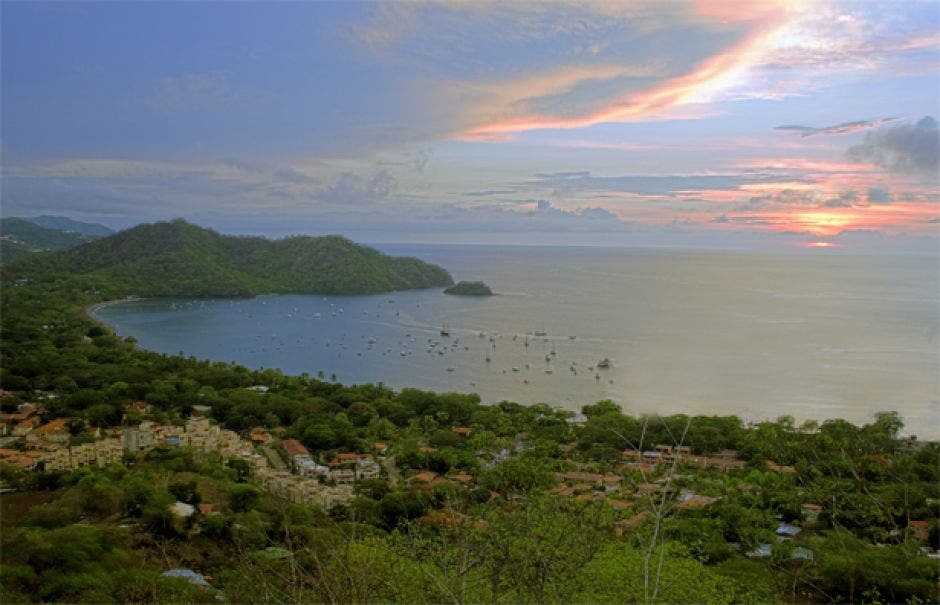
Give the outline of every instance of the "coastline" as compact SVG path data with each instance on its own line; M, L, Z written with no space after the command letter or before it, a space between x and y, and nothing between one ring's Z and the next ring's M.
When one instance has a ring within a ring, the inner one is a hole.
M830 410L825 413L811 413L812 409L818 405L805 404L788 409L783 409L770 405L762 409L754 406L742 409L734 409L720 404L696 406L671 405L654 409L631 400L629 396L586 396L569 401L549 398L531 398L493 392L481 384L470 387L454 383L447 385L417 385L417 380L399 380L392 376L366 378L361 380L345 376L340 367L324 367L326 375L335 372L341 377L334 382L346 385L371 384L384 384L398 391L408 388L416 388L440 393L452 391L464 394L474 393L480 396L481 402L488 405L496 405L502 401L511 401L528 407L543 402L554 408L577 412L585 405L591 405L603 399L612 399L628 415L639 417L650 415L668 416L678 414L693 416L737 416L745 426L773 420L781 416L792 416L797 427L805 421L823 422L834 419L843 419L857 426L871 422L878 411L898 411L905 421L904 435L916 434L920 441L940 441L940 436L934 428L936 423L929 410L918 412L893 408L889 405L876 407L857 415L837 410ZM152 353L176 356L182 349L187 351L185 355L213 362L228 362L233 360L227 356L217 356L175 345L164 349L158 347L150 348L137 341L136 349ZM236 364L254 371L272 368L291 376L298 376L305 372L314 374L315 364L304 369L269 361L253 363L247 359L237 359ZM126 298L101 302L87 307L86 311L93 320L115 334L119 334L116 328L94 315L98 310L121 303L146 300L146 298ZM347 314L352 319L359 315L347 306ZM428 363L433 365L438 357L434 356ZM375 357L376 363L384 363L381 357ZM468 329L471 334L477 331Z
M98 310L119 304L130 302L135 302L145 300L147 299L142 297L129 296L124 298L103 301L89 305L84 308L84 313L90 318L100 323L103 323L95 314Z

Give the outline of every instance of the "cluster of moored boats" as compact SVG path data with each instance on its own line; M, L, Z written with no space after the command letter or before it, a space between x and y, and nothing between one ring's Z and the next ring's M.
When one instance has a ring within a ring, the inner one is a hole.
M436 337L428 337L419 345L418 329L426 333L426 329L417 328L383 347L378 336L360 336L364 346L354 354L360 358L365 353L376 351L385 356L397 354L404 358L420 353L422 348L425 354L458 362L460 354L482 349L483 360L487 367L496 366L497 351L514 344L522 346L523 363L506 367L500 371L504 374L511 373L523 376L523 383L529 385L532 372L540 372L551 376L558 371L559 357L556 348L566 341L573 341L578 338L573 335L551 338L546 330L536 330L522 334L503 335L497 332L489 333L480 330L473 339L474 331L454 330L442 325ZM603 371L612 368L612 359L605 357L595 362L580 362L573 360L567 362L567 369L571 376L586 374L599 382L602 378ZM335 349L337 358L343 358L345 353L360 347L347 340L344 332L339 338L326 338L321 341L324 348ZM288 341L272 333L271 342L262 344L263 338L259 335L254 338L260 341L256 347L246 349L250 353L281 351ZM312 312L308 316L315 320L321 320L328 313L328 317L339 317L345 313L344 308L336 303L329 303L329 311ZM383 309L381 301L375 311L363 310L362 316L381 318ZM298 307L292 307L285 315L287 319L306 316ZM296 338L296 345L303 346L317 342L317 337L309 337L306 343L303 338ZM456 365L446 365L445 372L456 372ZM544 363L541 368L533 366L542 365L535 360L543 357ZM400 317L400 311L394 310L394 317ZM540 347L546 353L534 353ZM395 304L394 299L387 299L388 304ZM180 308L173 304L172 309Z

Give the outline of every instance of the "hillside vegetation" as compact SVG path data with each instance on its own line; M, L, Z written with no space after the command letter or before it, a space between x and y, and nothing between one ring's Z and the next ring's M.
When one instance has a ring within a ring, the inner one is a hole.
M461 281L455 285L445 289L444 293L452 295L487 296L489 296L493 294L492 290L482 281L469 282L467 281Z
M390 257L374 249L356 244L340 236L312 237L302 236L276 240L254 237L225 236L180 220L169 222L144 224L65 252L26 259L7 269L9 277L45 283L80 280L83 285L109 297L135 296L248 296L263 293L365 294L407 289L449 286L453 281L445 269L414 258Z
M75 448L143 429L144 421L181 429L195 411L243 437L261 432L271 440L247 453L286 462L287 439L296 439L320 465L343 465L340 455L373 454L382 466L378 477L356 479L351 496L329 508L264 486L245 458L165 440L139 452L124 451L120 460L63 471L32 463L35 444L46 452L39 428L0 450L0 588L0 603L42 602L123 603L709 603L937 603L940 566L935 558L940 541L940 444L903 436L903 420L894 412L879 412L863 427L839 419L798 424L790 416L748 425L735 416L629 416L612 401L585 402L578 417L548 405L482 404L478 395L391 389L381 384L349 386L310 377L149 352L107 330L82 310L128 288L174 284L174 270L190 270L180 288L200 273L237 284L278 284L289 272L326 271L323 258L357 270L393 266L396 260L338 238L268 240L228 238L182 223L144 226L70 251L35 255L3 270L0 293L0 411L11 424L29 409L41 411L42 422L65 421L67 444ZM199 574L200 585L162 574L180 568ZM320 276L302 283L343 283ZM191 515L177 513L179 505L197 507ZM295 250L286 260L271 251ZM108 275L128 281L107 285Z
M0 219L0 261L9 262L33 252L64 250L92 241L96 237L74 232L40 226L26 219L10 218Z

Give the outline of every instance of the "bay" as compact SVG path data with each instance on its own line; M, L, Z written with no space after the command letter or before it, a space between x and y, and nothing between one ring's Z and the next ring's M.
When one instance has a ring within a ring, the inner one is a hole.
M602 248L388 244L376 246L392 254L415 256L444 266L459 280L484 280L498 295L484 298L447 296L437 289L364 296L269 295L250 299L144 300L104 306L94 311L97 317L150 350L314 375L320 372L343 383L381 382L390 386L479 393L484 401L542 402L572 410L601 399L613 399L629 413L737 414L751 421L791 414L799 420L836 418L865 423L878 410L898 410L912 434L940 438L940 305L937 256L855 256L824 251L775 253L657 250ZM596 366L605 357L612 361L607 370Z

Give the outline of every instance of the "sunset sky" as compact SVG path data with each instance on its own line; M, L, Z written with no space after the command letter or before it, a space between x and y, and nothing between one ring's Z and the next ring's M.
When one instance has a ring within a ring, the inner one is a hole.
M491 2L478 0L448 3L2 3L2 210L4 215L61 214L121 227L145 220L181 217L228 232L269 234L339 232L370 241L408 240L525 243L579 243L936 250L940 219L940 93L940 2L782 1Z

